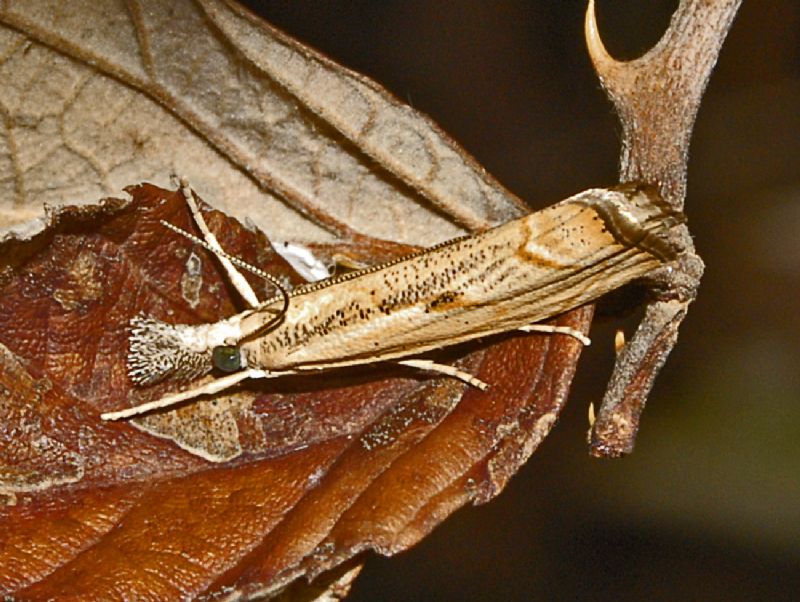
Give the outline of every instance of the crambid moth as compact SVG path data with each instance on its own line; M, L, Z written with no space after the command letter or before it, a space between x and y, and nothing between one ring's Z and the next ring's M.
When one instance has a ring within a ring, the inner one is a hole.
M633 185L587 190L548 208L481 233L452 240L397 261L304 286L260 303L232 262L258 272L222 251L197 210L191 190L184 184L183 192L206 242L196 240L216 253L251 309L216 323L200 325L172 325L147 317L134 318L128 358L129 377L138 385L147 385L168 378L192 379L216 368L230 374L200 386L134 407L101 415L106 420L125 418L229 388L248 378L270 378L384 361L444 373L485 389L486 384L454 368L415 357L432 350L499 333L518 330L556 332L582 337L580 333L535 323L591 301L677 258L681 251L673 236L673 228L683 222L683 215L669 208L653 189Z

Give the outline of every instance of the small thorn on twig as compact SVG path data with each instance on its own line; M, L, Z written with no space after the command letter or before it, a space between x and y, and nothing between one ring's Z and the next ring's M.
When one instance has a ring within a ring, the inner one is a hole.
M584 33L590 58L601 80L606 84L606 79L611 77L614 71L621 63L614 59L607 51L600 35L596 17L596 13L594 0L589 0L584 23Z
M615 354L619 355L623 349L626 343L626 340L624 332L621 328L616 331L614 343Z

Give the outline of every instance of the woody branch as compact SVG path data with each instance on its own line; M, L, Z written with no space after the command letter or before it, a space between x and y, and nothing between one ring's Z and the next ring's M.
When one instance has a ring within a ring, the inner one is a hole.
M586 16L585 33L591 58L601 83L615 106L622 125L622 145L620 159L620 182L639 181L657 186L665 200L676 210L682 210L685 202L689 141L700 102L721 47L742 0L682 0L661 40L641 58L626 62L617 61L608 54L600 38L595 15L594 0L590 0ZM704 265L696 254L688 228L681 233L684 254L675 265L667 266L652 278L654 296L646 305L644 317L632 339L621 349L590 437L590 450L593 455L611 457L632 452L643 408L655 378L677 340L678 329L697 290Z

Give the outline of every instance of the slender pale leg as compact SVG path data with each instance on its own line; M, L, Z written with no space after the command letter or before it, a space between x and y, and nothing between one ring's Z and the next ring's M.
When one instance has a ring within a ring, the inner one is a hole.
M420 359L411 359L407 360L400 360L395 363L406 366L439 373L461 380L484 391L490 386L476 377L455 367L443 364L436 363L430 360Z
M251 308L259 307L259 302L255 293L245 278L227 257L227 253L223 250L215 236L208 227L196 203L193 192L185 178L180 178L181 191L190 209L192 216L209 248L215 254L227 273L231 283Z
M591 344L591 339L579 331L570 327L539 324L534 324L525 326L519 328L520 331L529 333L534 332L553 334L564 334L575 338L580 341L583 345L588 346Z

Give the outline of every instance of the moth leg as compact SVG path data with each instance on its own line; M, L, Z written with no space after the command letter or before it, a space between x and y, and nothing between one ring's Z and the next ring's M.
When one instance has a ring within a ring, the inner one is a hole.
M472 375L455 367L448 365L436 363L430 360L419 359L398 360L396 363L401 365L444 374L453 377L485 391L489 385Z
M525 333L536 332L554 334L563 334L574 337L584 345L588 347L591 343L591 339L579 331L570 327L562 326L539 324L530 324L532 325L523 326L517 329Z
M163 397L159 399L122 410L100 414L102 419L108 421L118 420L135 416L155 410L167 408L188 400L222 391L232 387L241 381L252 378L271 378L285 373L275 373L254 369L248 369L219 378L198 387Z
M260 305L256 294L242 274L228 258L215 236L208 227L195 201L194 193L189 184L187 179L181 177L180 181L181 192L185 199L195 222L200 230L211 251L215 254L227 273L231 283L251 308L256 308Z

